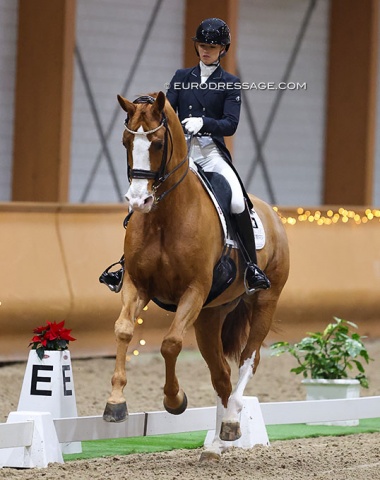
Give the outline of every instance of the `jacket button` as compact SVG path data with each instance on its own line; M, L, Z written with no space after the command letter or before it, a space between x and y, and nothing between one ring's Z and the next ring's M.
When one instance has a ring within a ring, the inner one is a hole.
M192 114L190 112L189 117L192 117Z
M188 105L190 106L187 108L192 109L192 105Z
M207 109L204 107L201 109L204 111Z

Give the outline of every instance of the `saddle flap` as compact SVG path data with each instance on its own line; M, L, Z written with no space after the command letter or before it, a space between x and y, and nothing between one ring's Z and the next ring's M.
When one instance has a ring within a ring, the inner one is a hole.
M230 218L231 214L230 209L231 198L232 194L230 186L223 176L214 172L205 172L191 160L190 164L190 168L196 175L211 199L219 216L219 217L224 234L224 243L227 245L231 245L235 248L238 248L237 242L233 238L231 234L232 230ZM252 222L252 226L255 236L256 250L262 249L265 245L266 240L264 227L260 218L256 211L252 209L250 212Z

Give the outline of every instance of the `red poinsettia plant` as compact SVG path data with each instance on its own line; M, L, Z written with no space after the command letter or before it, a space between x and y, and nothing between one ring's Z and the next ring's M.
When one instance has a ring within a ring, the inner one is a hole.
M34 335L31 340L30 346L35 350L39 358L42 359L46 350L60 351L68 349L69 342L77 340L70 335L71 329L64 328L65 321L57 323L48 321L46 325L38 327L33 330Z

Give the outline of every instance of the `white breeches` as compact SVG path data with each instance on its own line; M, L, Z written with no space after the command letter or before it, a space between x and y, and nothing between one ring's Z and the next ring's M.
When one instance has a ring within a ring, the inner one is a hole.
M193 138L189 156L192 160L203 168L207 172L215 172L222 175L230 185L232 193L231 204L231 214L238 214L243 212L245 208L245 201L243 192L239 181L235 173L226 160L224 160L213 141L208 145L201 147L196 138Z

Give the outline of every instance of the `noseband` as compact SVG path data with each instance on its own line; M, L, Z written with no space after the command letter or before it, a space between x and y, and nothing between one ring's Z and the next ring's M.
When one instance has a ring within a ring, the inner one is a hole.
M172 157L173 151L173 143L171 133L168 127L167 118L163 110L160 125L148 131L137 131L131 130L128 126L129 117L127 117L124 124L127 131L134 135L141 135L145 136L154 133L164 126L165 129L163 151L160 167L157 171L130 168L127 161L128 177L130 182L134 179L139 179L156 180L153 186L154 196L154 203L156 204L163 199L166 195L180 184L187 174L189 167L186 170L180 180L167 190L157 197L156 192L166 180L182 166L188 159L188 153L186 156L174 169L167 173L166 170L169 163ZM155 103L155 98L147 95L138 97L133 103L138 104L142 104L146 103L151 104ZM168 160L168 137L170 137L171 147L170 155Z

